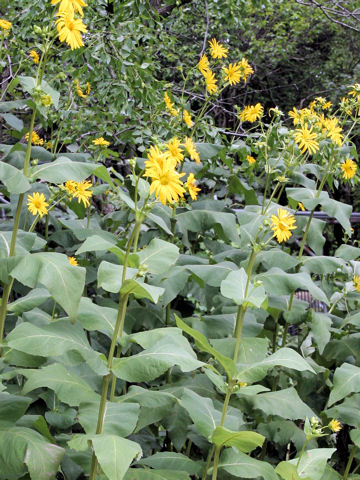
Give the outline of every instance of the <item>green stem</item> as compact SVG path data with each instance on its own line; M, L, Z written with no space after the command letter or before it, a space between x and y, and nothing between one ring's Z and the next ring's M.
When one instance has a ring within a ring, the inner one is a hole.
M356 445L353 445L348 461L343 475L342 480L347 480L354 457L357 449Z
M298 468L299 464L304 453L305 449L306 446L309 441L309 439L307 438L304 443L301 450L296 466L296 470Z
M207 476L208 469L209 469L212 458L214 453L215 447L213 444L209 451L206 463L204 470L203 477L202 475L202 480L206 480Z

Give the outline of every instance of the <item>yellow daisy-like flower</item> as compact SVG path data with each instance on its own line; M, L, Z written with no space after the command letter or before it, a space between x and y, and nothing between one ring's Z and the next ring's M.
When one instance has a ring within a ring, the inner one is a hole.
M86 27L81 19L75 19L73 13L66 11L68 12L60 12L56 15L60 17L55 22L57 28L60 42L64 42L68 44L72 50L82 47L84 44L82 40L81 33L86 33L87 31Z
M47 208L49 204L46 201L46 199L43 193L34 192L33 195L28 195L28 199L27 204L28 209L32 215L39 215L41 219L43 217L42 216L47 214L48 213Z
M179 174L172 167L165 164L163 167L153 165L151 174L152 182L149 189L150 194L155 193L156 198L164 205L167 203L171 204L175 201L176 202L181 198L183 198L185 191L181 177L186 173ZM144 176L148 176L145 171Z
M343 138L342 129L338 124L338 119L335 117L330 119L326 119L325 118L324 125L327 130L327 135L333 142L339 146L342 146L342 142Z
M86 3L82 0L52 0L50 5L55 5L59 3L60 3L59 8L59 12L62 13L62 12L66 13L70 12L71 13L78 12L81 16L85 15L83 13L82 7L87 7Z
M11 29L12 25L12 23L4 19L0 19L0 29L4 31L6 34Z
M302 202L298 202L298 207L299 207L301 211L305 211L306 210Z
M173 116L177 116L179 112L178 109L174 108L174 104L172 103L170 98L167 92L165 92L164 97L164 99L166 107L171 115Z
M295 127L297 124L302 122L303 118L301 111L297 110L296 106L295 108L294 106L292 110L288 112L289 116L293 119L293 123Z
M190 156L191 160L195 160L196 163L200 163L200 156L198 152L194 143L190 137L187 137L186 136L184 145Z
M33 145L37 145L41 146L44 144L44 140L34 131L32 133L31 142ZM26 141L30 140L29 139L29 133L26 133L25 136Z
M85 207L89 206L90 204L89 200L88 200L92 195L92 191L87 190L92 186L91 182L84 181L82 182L77 182L75 192L71 194L73 197L78 199L78 203L83 203Z
M70 265L77 266L78 266L78 263L75 257L68 257L68 262L69 260Z
M90 85L88 81L87 84L87 94L84 94L83 90L80 88L79 81L78 79L75 79L74 82L76 90L77 93L79 97L86 99L84 98L88 98L87 97L90 92Z
M242 59L237 65L239 66L241 73L242 78L245 83L246 81L248 76L255 72L254 71L250 64L248 63L247 59L243 58Z
M333 419L329 422L328 427L329 427L331 431L335 432L335 433L341 430L341 424L338 420L334 419Z
M244 110L240 113L239 117L242 122L247 121L251 123L253 123L258 119L260 119L263 114L263 106L259 103L255 104L257 105L252 105L244 107Z
M93 144L98 146L102 146L106 147L110 145L110 142L106 140L102 137L99 137L93 140L92 141Z
M205 77L206 87L207 90L209 94L212 94L217 92L218 88L217 84L217 80L215 77L214 73L209 69L204 76Z
M289 212L285 209L277 209L277 215L272 215L271 218L272 223L270 228L274 231L274 235L279 243L286 241L292 236L291 230L296 229L295 221L295 217Z
M227 56L228 49L225 47L214 38L213 39L209 41L210 49L210 53L212 57L212 58L217 59L226 58Z
M208 58L206 54L203 54L198 64L198 68L204 77L209 70L209 62Z
M223 66L223 69L225 73L225 80L229 82L230 85L234 85L240 82L242 73L239 64L235 63L234 64L230 63L227 68Z
M249 164L253 164L256 163L256 159L252 156L248 155L247 156L246 158L249 163Z
M71 196L75 193L77 186L78 182L72 180L68 180L65 184L63 188L65 188L66 192Z
M190 113L186 110L184 110L183 113L184 121L188 128L191 128L194 124L194 122L192 121Z
M327 102L322 105L322 109L325 110L329 109L332 105L333 104L329 101Z
M354 275L353 277L353 281L355 289L360 292L360 276L358 275Z
M360 83L355 83L355 84L350 87L354 90L351 90L349 93L349 95L355 96L354 97L360 94Z
M167 145L166 143L167 150L165 153L168 159L169 159L176 162L176 163L180 163L184 160L184 156L180 147L181 143L179 139L175 137L169 141Z
M299 148L303 154L307 151L310 154L316 153L317 150L319 150L319 145L316 139L317 136L316 133L312 132L313 128L312 126L310 129L305 125L295 131L295 142L298 144Z
M164 167L175 169L177 161L169 157L166 152L161 152L157 146L151 146L147 155L148 159L145 162L145 166L146 168L144 176L151 177L153 176L153 170L157 176L158 168L166 168Z
M196 200L198 192L202 190L196 186L196 181L194 176L193 173L189 173L186 184L186 187L192 199L192 200Z
M38 64L40 59L39 55L38 54L35 50L31 50L29 53L29 55L32 59L35 64Z
M343 172L343 178L347 180L348 180L354 177L356 173L357 168L357 164L352 160L348 158L347 158L345 162L340 165Z

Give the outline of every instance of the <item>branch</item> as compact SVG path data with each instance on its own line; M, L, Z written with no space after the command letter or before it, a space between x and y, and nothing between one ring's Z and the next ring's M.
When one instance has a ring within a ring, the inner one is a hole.
M349 21L354 21L358 24L360 24L360 10L356 9L352 11L335 1L332 1L334 7L319 3L317 0L308 0L308 2L301 0L294 0L300 5L310 7L314 7L319 8L322 13L332 22L354 31L360 34L360 29L350 24L340 20L335 17L341 17Z

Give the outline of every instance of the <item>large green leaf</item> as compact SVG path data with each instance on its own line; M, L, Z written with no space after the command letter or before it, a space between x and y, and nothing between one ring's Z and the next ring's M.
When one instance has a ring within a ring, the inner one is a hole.
M36 307L41 305L46 300L50 297L49 293L46 289L42 288L37 288L32 290L26 295L9 304L7 310L14 313L19 315L24 312L29 311Z
M250 431L243 431L237 432L229 430L222 426L218 426L213 433L212 437L212 441L215 445L223 447L224 446L233 447L237 448L241 452L248 453L255 449L263 444L265 437L256 432Z
M312 256L308 257L303 257L303 269L309 273L324 274L332 273L336 272L347 263L345 261L339 258L323 256Z
M87 297L81 297L77 318L77 321L81 324L83 328L89 331L97 330L98 331L105 332L110 337L112 337L118 312L117 309L98 305L94 303Z
M32 480L53 480L56 474L62 458L65 452L63 448L48 442L44 437L34 430L27 428L14 426L0 430L0 475L6 478L17 478L25 473L24 463L27 467Z
M232 262L225 261L217 264L211 265L184 265L185 269L186 268L197 277L210 286L219 287L221 283L231 271L237 270L237 266Z
M110 263L106 261L102 261L98 269L98 286L109 292L116 293L120 291L122 284L123 266ZM131 279L137 274L138 270L128 267L126 271L125 279Z
M252 403L254 407L263 411L267 415L276 415L283 418L291 420L304 419L308 416L310 418L314 416L314 412L302 401L297 392L293 387L273 392L269 392L261 393L255 396Z
M141 459L139 463L145 465L149 466L154 469L164 469L187 472L189 474L193 475L197 475L201 469L202 466L200 462L192 460L186 456L180 453L172 452L158 452L153 455L147 458Z
M265 480L279 480L273 468L269 463L257 460L241 452L239 452L231 448L227 448L222 453L219 464L219 468L223 469L232 475L237 477L254 479L255 478L261 478Z
M319 353L322 354L331 337L330 331L332 323L330 318L324 313L316 312L312 310L311 315L312 322L311 323L311 332L317 344L319 349Z
M81 253L92 251L105 251L110 249L117 244L117 240L116 236L111 240L108 238L104 238L98 235L90 235L84 242L77 250L75 253L77 255Z
M221 283L221 291L222 295L233 300L236 304L240 305L244 304L253 306L259 309L267 297L264 288L261 286L254 286L249 280L244 268L238 269L240 270L230 272L228 276Z
M24 415L28 407L32 401L32 399L28 397L10 394L5 392L0 392L0 426L3 426L5 424L14 424L18 419Z
M30 185L27 178L21 171L10 164L5 163L0 161L0 177L1 181L6 187L9 192L14 194L18 194L26 192L30 189Z
M134 458L141 456L142 452L140 445L134 442L115 435L105 434L92 436L92 442L95 453L99 463L106 476L110 480L122 480Z
M71 406L77 406L82 402L97 401L99 397L85 380L69 371L61 364L55 363L44 367L40 369L24 369L19 371L27 378L22 393L26 394L38 388L45 387L53 390L61 401Z
M189 475L184 471L179 471L165 470L135 469L129 469L126 475L125 474L124 480L135 480L133 479L140 480L189 480Z
M235 218L235 214L220 212L215 212L204 210L194 210L187 212L178 214L177 217L179 223L183 229L192 231L193 232L200 232L204 233L212 228L214 228L216 234L223 239L232 241L238 244L239 240Z
M113 362L113 373L118 377L131 382L140 382L153 380L163 374L169 368L175 365L179 366L183 372L192 371L204 365L203 362L198 361L187 340L181 336L168 336L161 339L150 348L130 357L116 358Z
M23 90L33 96L34 90L37 86L37 81L34 77L26 76L18 76L17 78L23 89ZM42 80L40 87L42 91L49 95L52 100L52 104L57 110L59 103L60 93L55 90L44 80Z
M75 267L70 264L66 255L58 253L53 253L44 252L29 254L23 257L10 272L12 277L27 286L34 288L40 284L46 287L57 303L63 307L73 321L75 320L79 304L83 291L85 283L85 269L79 266Z
M133 279L125 280L125 281L120 290L121 294L126 295L133 294L137 299L145 298L150 300L155 303L157 303L160 296L163 294L164 290L163 288L150 285L142 281Z
M169 267L175 263L179 255L179 248L175 245L157 238L154 238L145 249L139 251L138 255L140 259L140 263L147 266L147 271L151 273L157 274L161 274L168 271Z
M97 164L78 162L73 161L64 156L58 158L53 162L40 165L34 168L32 172L31 179L34 180L40 179L57 184L61 184L69 180L80 182L84 180L94 172L98 166Z
M360 429L360 394L355 394L345 399L342 403L341 403L330 408L325 411L326 415L330 418L335 418L346 424L353 426Z
M325 470L327 463L328 459L332 456L336 449L332 448L318 448L316 449L308 450L304 452L303 456L301 457L299 465L297 467L297 471L301 479L308 478L312 480L321 480ZM290 464L297 465L298 457L289 461Z
M99 353L93 350L89 344L84 331L79 324L72 325L68 320L60 319L48 325L44 325L40 327L27 322L19 325L8 335L7 342L8 346L17 350L30 354L36 353L38 355L46 357L62 355L67 352L72 351L78 352L82 357L96 373L102 375L107 373L106 366L100 358Z
M335 370L333 381L333 388L331 392L329 397L328 406L330 406L344 398L349 394L355 392L360 392L360 367L346 363L343 364Z

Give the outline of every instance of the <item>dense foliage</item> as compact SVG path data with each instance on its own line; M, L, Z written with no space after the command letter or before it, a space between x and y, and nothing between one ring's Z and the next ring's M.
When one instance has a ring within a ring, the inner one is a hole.
M0 1L1 128L0 163L0 479L67 480L85 479L136 480L242 479L289 480L355 480L360 478L360 376L359 353L360 248L351 224L352 194L359 181L357 141L360 109L357 33L332 23L321 12L290 2L233 1L168 3L127 1L88 2L81 0L39 0L10 4ZM336 222L336 238L333 225L327 226L322 213Z

